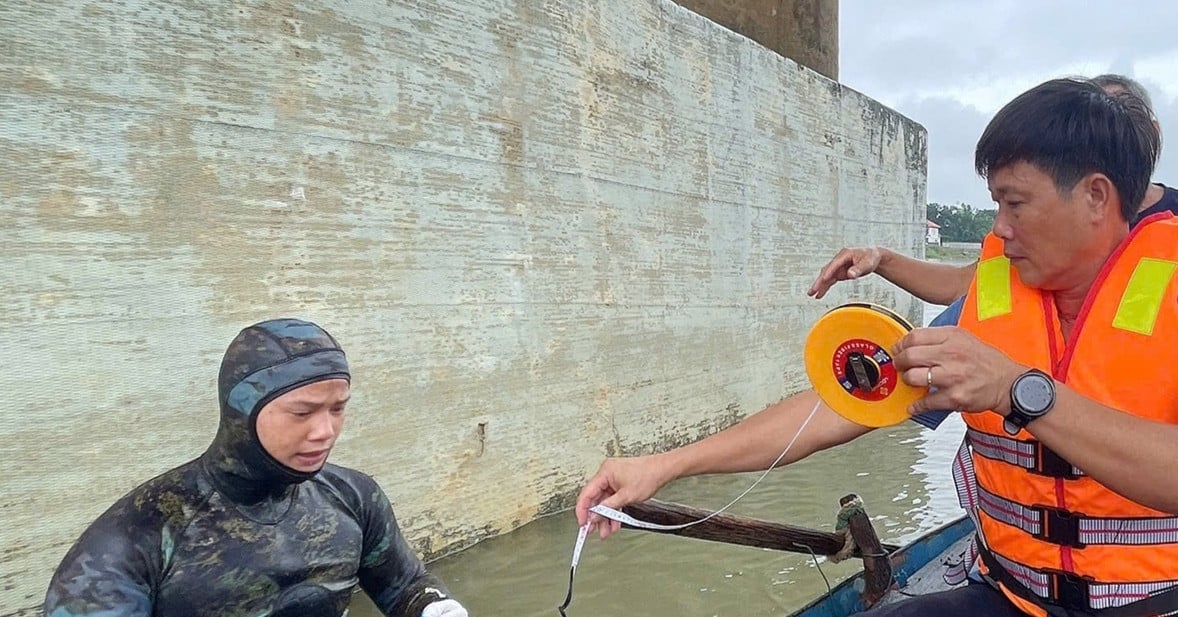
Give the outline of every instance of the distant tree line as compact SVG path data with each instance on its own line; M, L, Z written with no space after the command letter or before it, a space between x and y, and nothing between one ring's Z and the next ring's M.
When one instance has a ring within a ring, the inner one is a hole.
M928 203L926 209L928 219L940 226L940 237L943 242L981 242L984 236L991 230L997 211L993 209L976 209L968 204L949 205L936 203Z

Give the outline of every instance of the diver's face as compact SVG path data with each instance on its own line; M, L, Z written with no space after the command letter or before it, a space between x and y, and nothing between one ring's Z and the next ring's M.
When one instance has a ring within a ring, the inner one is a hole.
M302 472L314 472L322 467L342 429L345 417L345 408L350 396L350 385L346 379L328 379L297 388L278 397L266 404L258 413L256 431L263 448L276 460L287 467Z

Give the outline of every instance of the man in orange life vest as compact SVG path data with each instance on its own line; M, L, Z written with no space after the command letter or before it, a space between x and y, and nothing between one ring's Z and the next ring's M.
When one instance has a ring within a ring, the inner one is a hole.
M979 581L945 592L910 599L869 611L878 616L1063 615L1148 616L1178 612L1178 485L1170 477L1178 462L1178 382L1171 378L1178 328L1178 220L1167 212L1128 228L1146 191L1160 145L1144 104L1134 96L1112 96L1086 80L1059 79L1043 83L1015 98L992 119L977 144L975 163L999 207L992 232L987 238L957 326L914 329L891 351L906 383L934 388L910 408L913 416L935 410L960 409L969 429L954 469L962 504L978 525ZM764 469L780 451L782 437L795 434L818 400L812 391L788 398L705 440L653 456L607 459L580 493L576 515L609 536L619 526L587 512L597 502L616 508L648 498L669 481L689 475ZM821 405L782 465L869 432Z

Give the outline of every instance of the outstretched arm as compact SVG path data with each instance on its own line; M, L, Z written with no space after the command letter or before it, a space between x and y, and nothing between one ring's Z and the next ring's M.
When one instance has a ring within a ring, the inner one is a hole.
M912 295L932 304L947 305L967 293L977 262L961 266L917 260L881 247L869 248L844 248L823 268L807 294L821 299L834 284L841 281L853 280L874 272Z
M848 421L820 402L816 392L807 391L788 398L757 413L729 428L697 442L662 454L640 457L607 459L582 490L576 504L576 516L582 525L590 520L589 508L600 503L616 509L651 498L664 485L677 478L703 474L763 470L771 464L794 435L799 436L779 465L787 464L801 459L816 451L849 441L872 430ZM613 521L596 521L603 538L617 530L620 525ZM804 431L798 432L817 404L817 410Z

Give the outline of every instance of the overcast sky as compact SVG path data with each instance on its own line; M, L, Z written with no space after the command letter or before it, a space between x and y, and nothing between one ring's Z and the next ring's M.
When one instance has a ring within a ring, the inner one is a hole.
M994 207L983 182L973 171L973 148L987 122L1000 107L1022 91L1051 78L1070 75L1092 76L1109 72L1125 74L1143 83L1150 93L1163 133L1163 149L1154 180L1178 187L1178 0L1130 0L1093 2L1053 0L889 0L840 0L840 81L921 123L929 131L928 201L944 203L968 202L977 207Z

